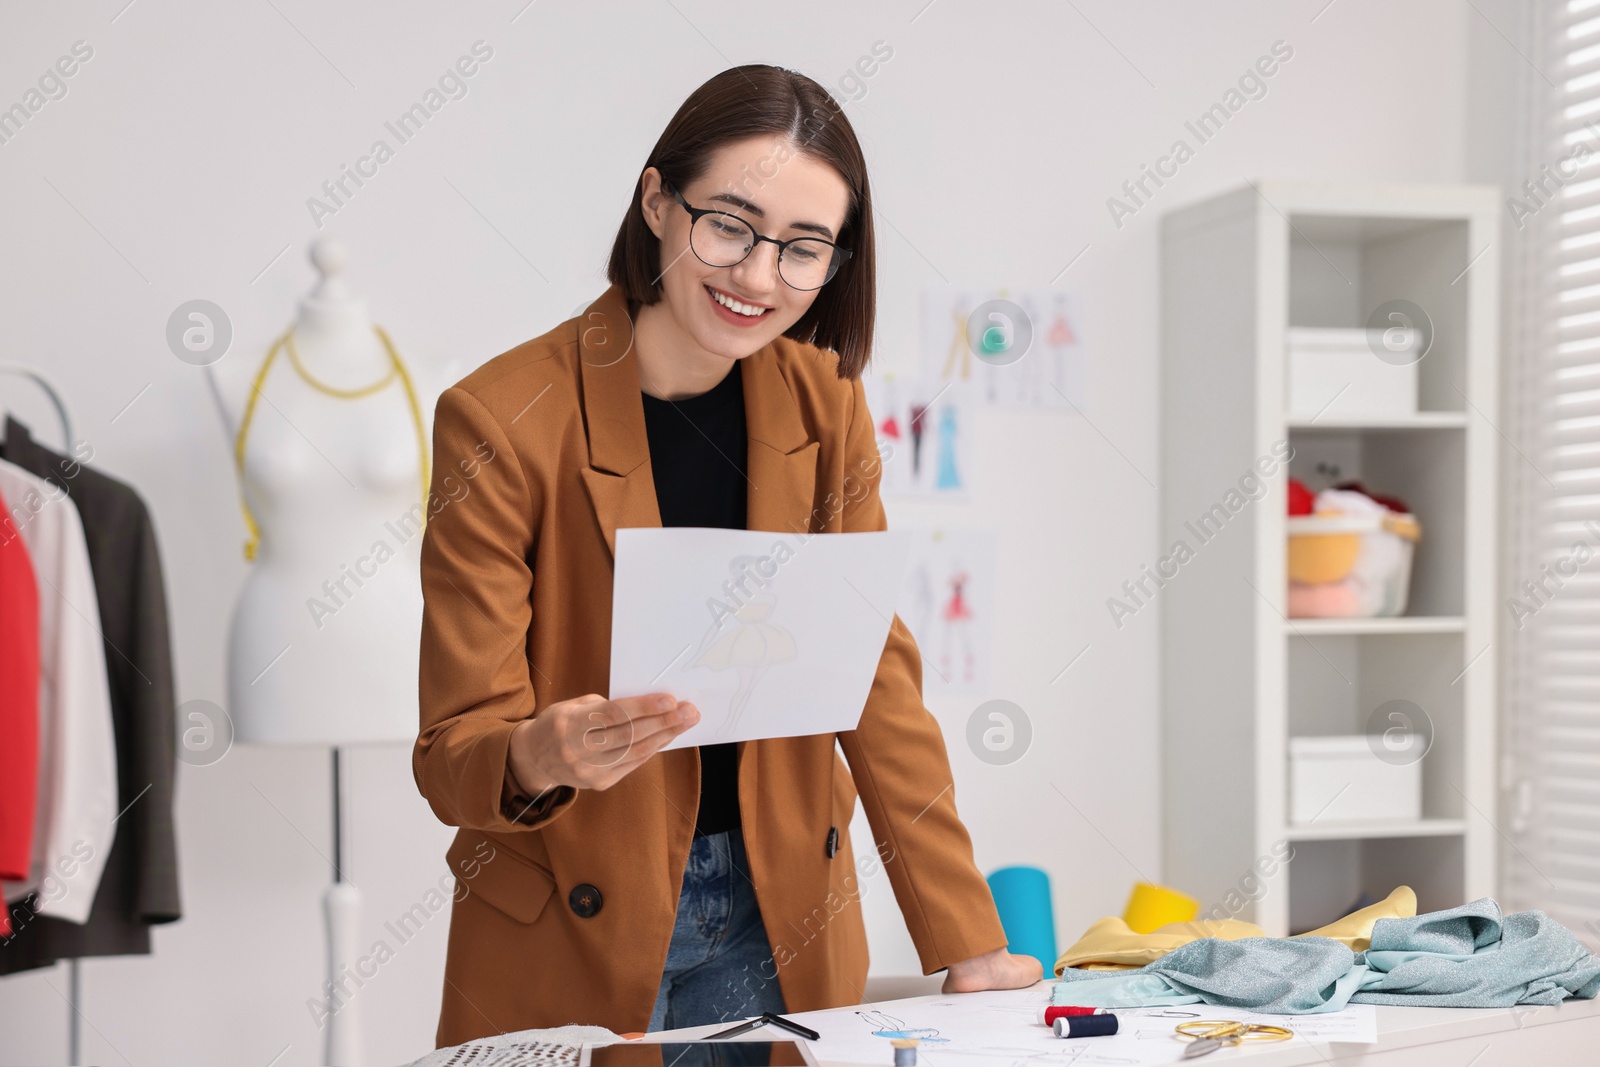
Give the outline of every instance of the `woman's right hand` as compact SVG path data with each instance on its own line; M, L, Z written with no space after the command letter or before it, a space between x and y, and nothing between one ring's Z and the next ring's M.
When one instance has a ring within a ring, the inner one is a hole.
M582 789L606 790L700 720L698 709L667 694L658 693L612 701L594 693L550 705L535 716L521 722L512 731L508 759L511 772L528 796L537 796L554 787L566 785Z

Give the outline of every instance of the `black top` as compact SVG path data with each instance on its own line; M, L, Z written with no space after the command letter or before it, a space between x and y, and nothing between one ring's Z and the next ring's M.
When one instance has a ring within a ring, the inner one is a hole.
M653 479L663 527L692 526L745 529L747 517L747 440L740 364L737 360L723 380L704 394L671 402L642 393ZM737 773L737 742L699 746L702 771L696 835L715 834L740 826Z

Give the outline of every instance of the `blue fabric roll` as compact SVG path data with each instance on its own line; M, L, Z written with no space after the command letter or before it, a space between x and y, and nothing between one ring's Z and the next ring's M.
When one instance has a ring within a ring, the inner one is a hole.
M1014 954L1033 956L1040 960L1044 975L1051 976L1057 954L1049 878L1043 870L1034 867L1014 866L999 869L990 874L987 879L1008 941L1008 950Z

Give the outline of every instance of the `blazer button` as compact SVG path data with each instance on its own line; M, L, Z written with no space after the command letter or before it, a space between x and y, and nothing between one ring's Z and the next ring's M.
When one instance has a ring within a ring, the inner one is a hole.
M604 901L598 887L584 882L574 887L569 894L569 904L574 913L581 917L586 918L594 916L601 908Z

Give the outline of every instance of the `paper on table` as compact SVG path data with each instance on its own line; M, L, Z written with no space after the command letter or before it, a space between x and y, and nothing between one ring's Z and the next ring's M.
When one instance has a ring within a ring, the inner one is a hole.
M787 1016L822 1034L810 1047L818 1060L866 1064L881 1067L894 1061L889 1039L874 1032L906 1031L921 1038L919 1061L941 1067L1009 1067L1025 1060L1049 1057L1049 1063L1083 1065L1141 1065L1179 1062L1189 1042L1174 1036L1177 1023L1205 1019L1245 1020L1287 1027L1296 1033L1295 1041L1372 1043L1377 1040L1376 1015L1373 1005L1351 1005L1343 1011L1310 1015L1268 1015L1200 1004L1163 1008L1115 1009L1120 1033L1106 1037L1059 1039L1038 1020L1038 1011L1050 1002L1051 982L1042 982L1026 989L921 997L852 1008L828 1009ZM1257 1049L1289 1046L1289 1041L1251 1045ZM1236 1048L1228 1053L1228 1062L1249 1051Z
M773 532L691 527L618 528L616 532L610 682L611 698L661 691L696 704L702 720L664 747L670 749L749 739L828 733L856 728L886 643L907 560L910 534L896 531L792 535Z

